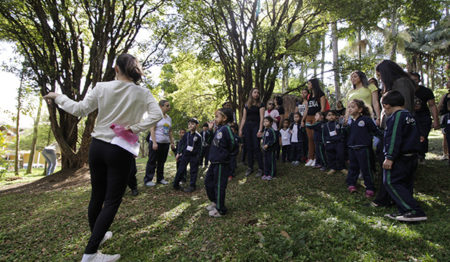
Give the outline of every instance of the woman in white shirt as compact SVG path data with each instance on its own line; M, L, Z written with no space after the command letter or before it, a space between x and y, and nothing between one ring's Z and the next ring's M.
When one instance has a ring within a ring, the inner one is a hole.
M152 181L156 170L157 176L156 182L159 184L169 184L164 178L164 165L167 159L168 154L169 150L169 146L171 146L173 150L175 149L173 136L172 133L172 121L169 115L167 115L170 109L170 105L169 101L165 100L160 100L159 105L163 114L163 118L153 127L150 129L149 150L149 155L146 167L146 173L144 179L144 184L149 187L154 186L156 184Z
M116 61L115 71L117 80L108 82L99 82L86 96L83 101L76 102L63 95L51 92L44 97L48 100L53 99L58 106L65 111L77 117L85 116L97 109L98 113L96 124L92 133L92 140L89 153L89 162L92 190L88 211L88 215L91 235L83 255L82 262L89 261L117 261L121 255L108 255L97 252L100 244L112 237L112 233L108 230L120 205L127 185L127 181L133 162L133 154L123 148L111 143L115 135L114 131L109 127L113 124L123 126L128 131L136 134L153 126L162 118L162 113L156 101L149 90L141 87L136 83L141 80L142 70L138 62L133 56L126 54L120 54ZM149 113L146 118L142 119L145 112Z

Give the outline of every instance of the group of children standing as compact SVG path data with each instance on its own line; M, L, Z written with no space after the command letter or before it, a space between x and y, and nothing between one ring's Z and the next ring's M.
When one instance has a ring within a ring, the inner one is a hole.
M303 133L305 128L313 129L316 149L316 159L312 166L323 171L328 170L327 174L332 174L338 171L346 175L347 190L351 193L356 192L357 179L361 173L365 186L365 196L369 198L374 196L375 190L373 171L372 141L375 136L383 141L383 134L370 116L370 111L363 101L355 99L349 102L348 107L350 119L346 121L335 111L319 112L315 114L316 123L304 125L301 120L301 116L298 112L294 113L292 123L286 118L282 123L282 128L278 131L274 125L276 118L267 113L263 120L264 131L261 140L261 150L263 154L264 169L262 175L262 180L272 180L276 173L277 151L281 148L281 161L291 161L294 166L299 165L304 150L303 143L306 143ZM215 128L213 123L204 124L201 134L196 131L198 122L195 118L189 120L187 133L183 135L177 146L177 171L173 186L177 190L181 189L180 182L185 180L186 167L190 163L191 185L183 190L189 192L195 191L198 166L204 162L205 168L209 160L210 165L205 178L205 185L208 197L211 203L207 208L210 216L219 217L226 213L225 200L225 191L229 177L235 176L236 156L239 150L240 139L237 134L237 126L233 122L232 110L223 107L215 113ZM415 161L419 139L414 119L408 111L403 109L404 99L398 91L390 91L383 97L382 104L389 116L384 136L384 149L385 159L383 167L385 173L384 186L399 208L399 213L388 216L401 221L419 221L426 220L426 216L412 196L412 176L416 168ZM348 160L348 172L345 166Z

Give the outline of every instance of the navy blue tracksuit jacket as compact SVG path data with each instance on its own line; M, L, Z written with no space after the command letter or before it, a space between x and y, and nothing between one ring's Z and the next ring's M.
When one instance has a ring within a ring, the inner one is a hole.
M179 184L183 177L183 174L186 173L186 169L188 164L190 165L190 186L194 188L196 187L196 181L198 172L199 160L201 151L202 141L201 135L197 132L191 133L192 132L187 132L180 141L178 150L178 154L182 154L181 155L178 168L173 185L175 189L178 188Z
M225 206L225 193L230 172L230 167L231 155L235 153L239 146L235 143L235 139L230 127L227 124L219 127L214 134L209 153L209 160L211 163L208 169L205 179L205 187L209 201L216 203L216 208L221 215L225 214L227 210Z
M277 135L274 129L270 127L264 130L262 143L263 147L267 145L268 147L267 149L263 149L264 171L264 175L274 177L276 173L276 163L275 152L277 148Z
M413 191L414 173L417 167L417 154L420 149L420 143L419 134L415 119L409 111L405 110L398 110L391 115L387 120L384 136L384 152L385 158L393 161L392 169L388 170L385 169L383 175L383 183L386 189L396 204L400 213L411 212L420 215L425 215L423 211L419 206L417 202L413 197Z
M341 170L345 168L345 164L344 135L344 130L342 125L337 121L333 121L331 122L326 122L323 126L323 132L328 168L336 170Z
M370 152L372 145L372 140L373 136L381 137L383 134L376 126L373 120L367 116L360 116L356 119L352 119L351 123L348 129L347 145L349 149L349 167L347 179L346 181L348 186L356 186L357 181L360 170L361 170L364 180L365 185L367 190L375 191L374 182L373 184L374 178L372 172L370 157Z

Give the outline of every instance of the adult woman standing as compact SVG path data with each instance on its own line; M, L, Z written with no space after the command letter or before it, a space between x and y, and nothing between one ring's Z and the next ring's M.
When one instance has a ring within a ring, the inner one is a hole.
M392 90L396 90L400 92L404 98L405 102L404 107L413 114L414 112L414 104L415 84L408 74L399 66L395 62L388 60L383 60L376 68L377 77L381 78L384 88L384 93Z
M172 133L172 121L169 115L166 114L170 111L170 103L166 100L162 100L158 103L163 114L163 118L153 127L150 129L149 150L149 155L146 167L146 171L144 179L144 184L149 187L154 186L156 184L152 181L156 170L157 176L156 183L163 184L165 185L169 183L164 179L164 165L167 159L170 146L173 150L175 149L173 136Z
M448 91L447 93L442 96L438 105L438 110L440 115L443 116L449 112L447 108L448 101L450 100L450 81L449 79L446 83L446 87ZM443 141L442 145L443 149L443 154L441 158L442 160L446 160L449 159L449 146L447 143L446 137L450 134L443 134Z
M141 87L136 84L141 79L142 71L138 62L132 55L122 54L117 57L115 69L116 77L115 81L97 83L96 87L80 102L75 102L64 95L60 95L52 92L46 95L45 99L54 99L55 103L66 112L79 117L84 116L98 109L97 121L93 131L89 154L89 162L92 190L88 211L89 223L91 231L91 236L84 252L82 262L89 261L117 261L121 255L108 255L97 252L100 243L111 237L113 233L107 231L113 221L120 204L127 185L127 181L132 165L134 156L126 150L111 143L115 135L114 131L109 127L113 124L124 126L129 132L138 133L148 129L161 119L162 114L154 98L149 90ZM145 112L149 113L146 119L141 120Z
M258 170L256 176L261 176L263 167L262 158L259 141L263 133L263 121L265 109L264 104L260 100L260 93L257 88L253 88L250 92L248 100L244 108L242 119L240 125L239 131L239 135L241 138L244 134L245 145L248 156L248 168L245 175L248 176L253 172L253 166L254 158L255 156L258 163Z
M304 127L305 123L312 124L315 122L315 114L320 111L321 112L325 112L326 100L324 92L320 88L319 80L314 78L309 80L307 84L307 87L310 93L306 110L304 116L302 120L302 127ZM306 131L308 138L308 160L305 166L315 166L315 152L314 135L314 131L308 128Z
M380 107L377 87L374 85L369 83L366 76L362 71L356 71L351 74L351 81L354 89L350 91L347 96L347 102L351 101L355 99L362 100L367 107L368 107L373 119L375 119L378 126L380 122ZM349 119L348 110L346 112L345 119Z

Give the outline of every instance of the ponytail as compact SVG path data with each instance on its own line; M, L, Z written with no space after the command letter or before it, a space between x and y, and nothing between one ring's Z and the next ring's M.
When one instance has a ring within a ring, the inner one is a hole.
M125 53L120 55L119 55L117 59L116 60L116 64L124 75L133 80L133 81L136 85L139 81L141 81L143 75L143 71L140 64L134 56Z

